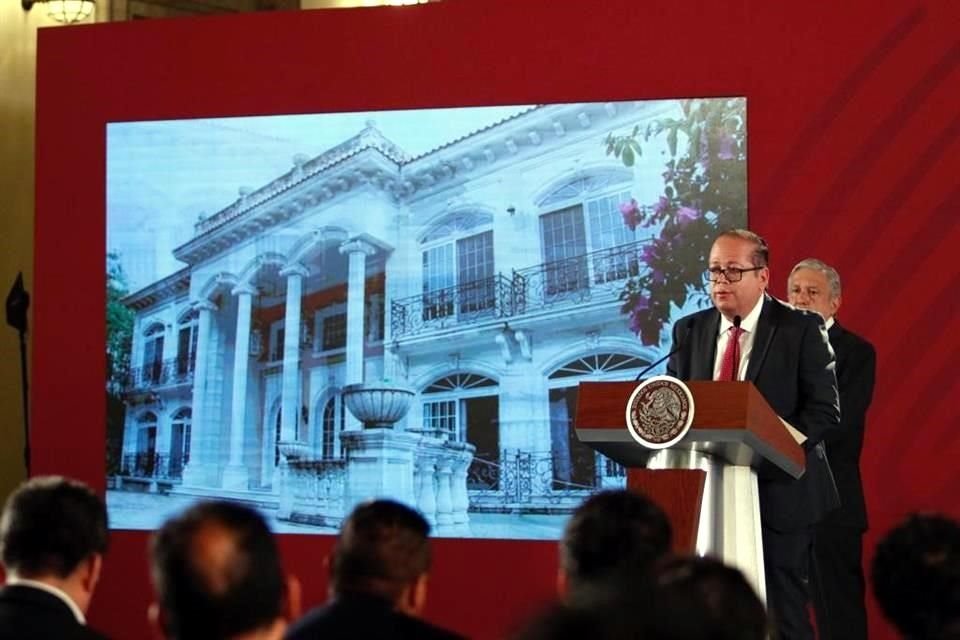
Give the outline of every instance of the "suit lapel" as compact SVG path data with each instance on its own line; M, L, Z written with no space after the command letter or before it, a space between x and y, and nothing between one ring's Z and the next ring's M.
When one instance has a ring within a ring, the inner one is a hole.
M765 295L754 338L753 345L746 373L746 380L750 381L755 383L770 345L776 332L777 327L776 310L776 304L770 297Z
M695 353L704 354L703 357L693 359L690 379L699 380L712 380L714 375L714 365L716 357L717 340L720 322L720 314L715 309L701 326L701 330L696 337Z

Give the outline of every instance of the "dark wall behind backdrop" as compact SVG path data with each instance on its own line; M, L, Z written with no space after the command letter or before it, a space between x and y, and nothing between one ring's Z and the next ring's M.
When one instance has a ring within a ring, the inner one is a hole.
M957 298L960 203L960 4L947 0L918 3L878 0L841 3L697 2L449 0L419 7L301 12L85 26L41 31L38 58L36 265L33 401L35 473L60 472L104 485L104 296L105 122L112 121L417 107L670 97L743 95L748 97L750 222L772 246L773 293L784 296L787 271L798 259L814 255L838 266L845 283L842 322L876 343L880 366L863 464L872 528L868 536L868 556L878 537L909 510L934 509L960 516L956 398L960 393ZM496 637L552 593L556 559L554 543L439 540L428 616L476 637ZM144 638L148 591L143 533L116 534L90 618L117 638ZM287 563L304 581L307 604L323 599L326 587L321 561L330 538L288 536L281 540ZM893 638L873 609L871 638Z

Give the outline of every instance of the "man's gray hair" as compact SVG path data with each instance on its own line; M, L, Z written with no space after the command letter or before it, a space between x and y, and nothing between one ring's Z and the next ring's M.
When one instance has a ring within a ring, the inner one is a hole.
M791 271L788 278L788 287L796 272L801 269L808 269L820 272L826 277L830 288L830 299L835 299L840 297L842 289L840 277L836 269L820 260L813 258L807 258L796 264Z

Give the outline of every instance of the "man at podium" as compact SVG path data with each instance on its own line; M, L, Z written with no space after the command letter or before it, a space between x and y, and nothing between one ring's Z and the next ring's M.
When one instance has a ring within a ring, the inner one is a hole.
M806 472L797 480L760 480L759 491L764 561L768 606L780 640L813 639L813 631L806 608L808 600L807 577L810 564L813 526L840 503L822 442L827 433L839 427L839 405L835 373L835 360L820 315L792 308L766 294L769 281L768 246L761 236L740 228L719 234L712 247L705 275L714 307L680 319L673 327L673 353L667 367L668 374L684 380L744 380L752 382L777 414L800 433L806 460Z

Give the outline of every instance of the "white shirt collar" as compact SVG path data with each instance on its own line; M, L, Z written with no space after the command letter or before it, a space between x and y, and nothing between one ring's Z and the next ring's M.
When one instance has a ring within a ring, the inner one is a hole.
M753 308L741 321L740 325L741 329L751 334L755 332L766 294L762 294ZM721 316L719 332L721 335L728 331L733 325L732 321L728 319L722 313Z
M832 316L825 320L825 329L828 330L834 325L834 317Z
M7 575L6 585L12 585L23 586L37 589L48 593L60 599L67 605L81 625L86 625L86 620L83 613L68 594L56 587L44 582L21 578L15 576Z

